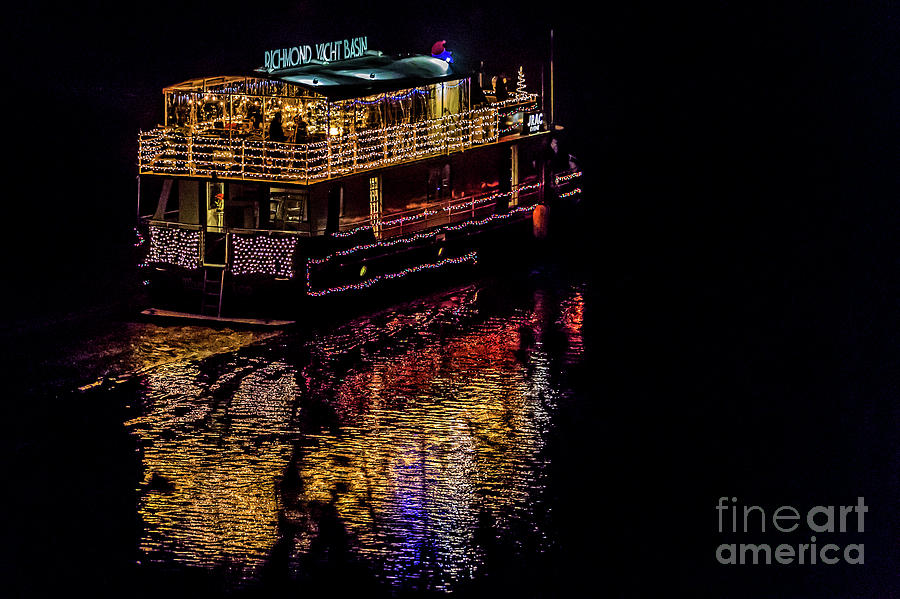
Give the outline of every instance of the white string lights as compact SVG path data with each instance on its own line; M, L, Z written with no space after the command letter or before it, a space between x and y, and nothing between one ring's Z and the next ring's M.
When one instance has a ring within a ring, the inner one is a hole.
M286 181L313 181L450 152L460 151L469 147L495 142L499 137L499 117L496 108L487 107L426 121L399 125L336 137L330 140L303 144L296 144L190 135L163 128L140 133L139 164L141 173L175 174L209 176L216 174L241 178Z
M356 121L365 116L376 104L397 103L401 107L423 97L427 103L438 87L409 89L392 95L346 102L349 112L339 109L337 120L326 112L327 100L304 96L302 106L309 123L330 120L331 138L298 145L234 136L226 108L240 115L250 101L264 109L282 110L290 121L292 106L305 92L293 86L265 80L222 79L213 90L204 79L202 91L182 86L165 89L167 105L191 116L202 109L229 122L220 126L230 138L207 133L212 117L192 129L160 128L140 134L138 156L140 174L180 175L307 183L466 149L499 141L504 114L527 110L536 105L538 95L525 93L523 84L509 100L431 119L350 133ZM365 288L381 281L401 277L418 271L477 260L477 253L412 266L394 273L383 274L344 286L314 291L310 286L310 272L333 259L367 250L415 243L445 232L476 228L532 210L534 206L517 206L504 213L476 219L477 210L496 202L541 187L537 184L483 196L470 196L463 202L426 208L422 212L386 219L334 236L343 237L375 226L379 230L401 227L406 223L433 226L427 219L436 217L458 222L403 237L394 237L332 253L325 257L306 260L307 291L313 296ZM233 275L261 275L292 279L299 236L246 235L230 232L229 269ZM194 227L151 226L146 264L168 264L194 270L201 265L202 233ZM442 92L463 85L467 79L450 84L439 84Z
M272 237L265 235L242 235L230 233L231 250L230 271L236 275L249 275L256 274L287 278L294 277L293 259L299 240L297 236ZM144 266L152 264L169 264L190 269L199 267L200 230L182 227L165 227L150 225L150 247ZM334 258L348 255L361 251L412 243L445 232L480 226L512 215L525 210L532 210L534 206L522 206L503 214L496 214L480 219L471 219L403 237L396 237L338 251L322 258L310 258L307 264L316 265L323 264ZM376 222L375 226L383 230L446 212L449 217L454 212L460 212L491 204L514 193L525 194L541 188L539 183L518 186L514 191L498 192L482 197L462 198L457 204L427 209L421 213ZM346 237L372 228L374 224L370 223L342 233L335 233L334 237ZM144 242L138 231L138 245Z
M294 278L293 261L299 238L295 236L272 237L265 235L242 235L230 233L231 257L229 268L234 275L263 275L284 278ZM149 229L150 245L144 267L153 264L169 264L188 269L199 268L200 231L187 228L162 227L151 225ZM411 244L449 232L480 227L534 209L534 205L514 207L504 214L495 214L479 219L473 218L406 236L389 238L336 251L326 256L307 259L307 288L311 290L309 283L311 268L320 266L335 259L370 250ZM541 188L540 182L518 186L515 190L459 200L458 204L426 209L418 214L378 221L375 225L382 230L423 219L445 212L450 216L455 212L475 209L479 206L485 206L516 194L521 196ZM373 228L372 223L344 232L335 234L336 237L345 237ZM556 182L563 182L582 176L580 171L556 177ZM580 187L558 195L561 200L582 193ZM144 242L138 231L138 246Z
M524 70L522 66L520 66L517 73L517 80L516 93L518 96L527 95L526 91L526 84L525 79Z
M570 181L574 179L582 176L582 171L577 171L563 175L557 175L555 178L555 183L558 185Z
M200 260L199 250L200 246L200 232L196 230L152 226L149 228L150 246L145 261L145 265L160 263L170 264L188 269L199 268Z
M231 272L236 275L259 274L285 278L292 278L294 273L292 264L294 252L298 241L296 237L285 237L275 238L263 235L251 236L242 236L232 233L231 238L233 258L230 267Z

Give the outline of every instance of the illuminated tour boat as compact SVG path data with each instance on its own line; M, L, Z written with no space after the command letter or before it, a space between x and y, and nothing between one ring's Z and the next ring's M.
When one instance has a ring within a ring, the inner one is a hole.
M145 312L202 316L273 315L297 305L298 299L361 292L419 272L477 262L490 247L503 247L514 258L513 244L546 234L547 217L554 204L578 202L580 172L569 155L559 155L558 139L563 130L544 115L542 98L527 90L521 67L516 81L483 89L481 75L461 71L442 41L435 44L430 55L391 56L369 49L366 36L321 44L266 51L263 66L247 76L220 76L190 80L165 88L163 126L139 133L138 244L144 251L142 269L155 308Z

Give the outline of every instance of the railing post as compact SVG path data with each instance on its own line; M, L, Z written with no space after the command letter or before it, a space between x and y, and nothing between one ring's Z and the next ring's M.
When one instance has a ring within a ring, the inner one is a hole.
M230 254L229 249L231 244L230 239L232 235L228 230L223 227L224 235L225 249L224 251L225 257L224 261L225 265L225 270L229 270L228 269ZM221 295L220 297L220 303L221 301Z
M193 160L193 135L189 134L188 137L188 161L190 173L192 176L195 172L195 168Z

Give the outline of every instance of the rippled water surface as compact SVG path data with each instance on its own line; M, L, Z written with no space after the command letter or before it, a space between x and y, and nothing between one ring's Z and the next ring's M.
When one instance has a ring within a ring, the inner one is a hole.
M130 332L135 339L124 378L130 378L136 392L125 427L137 446L139 465L135 510L139 519L138 563L153 572L210 571L226 589L250 589L273 583L301 583L324 572L338 572L349 580L364 581L383 591L450 591L491 574L492 563L502 554L503 563L555 551L554 514L547 493L547 443L559 405L572 399L566 374L583 360L584 283L542 283L540 273L532 273L533 280L512 290L482 281L318 328L263 336L190 327L159 328L145 324Z

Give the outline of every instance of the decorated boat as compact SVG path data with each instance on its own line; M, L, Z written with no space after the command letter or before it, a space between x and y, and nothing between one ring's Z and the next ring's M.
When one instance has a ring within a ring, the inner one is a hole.
M547 216L554 203L577 203L581 173L571 156L559 150L563 128L552 122L541 95L528 91L522 67L514 84L501 78L488 84L482 74L458 67L444 42L435 43L429 54L393 56L369 49L367 36L266 51L263 66L248 75L197 78L164 88L163 125L139 134L138 244L144 249L142 266L154 308L210 317L286 313L302 299L359 293L420 273L476 263L497 247L514 259L516 244L547 235Z

